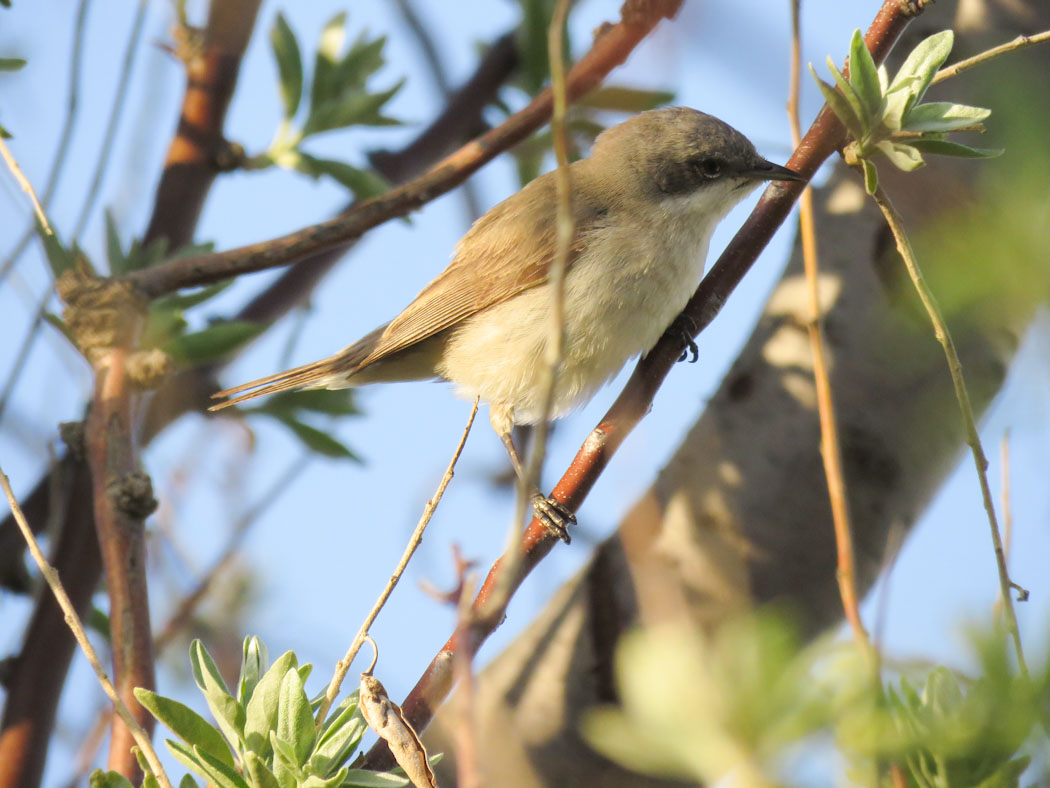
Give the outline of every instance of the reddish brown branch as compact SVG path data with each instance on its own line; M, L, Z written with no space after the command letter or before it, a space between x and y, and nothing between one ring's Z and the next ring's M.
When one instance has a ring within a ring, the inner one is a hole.
M145 517L156 508L149 479L139 471L133 443L131 418L132 394L125 372L126 350L115 348L102 353L95 363L95 393L86 429L86 448L91 471L95 520L109 595L114 682L117 691L136 719L148 732L153 730L152 716L138 704L133 694L134 687L154 688L152 637L149 618L146 567ZM119 718L114 718L108 766L137 782L138 766L131 749L134 743L131 733Z
M174 260L130 275L129 280L146 296L152 298L183 288L215 282L238 275L284 265L325 249L347 243L372 228L392 218L403 216L452 189L497 155L525 138L548 121L552 107L550 90L545 90L524 108L500 125L459 149L412 182L359 205L344 215L271 240L224 252ZM590 51L570 72L566 90L571 101L597 86L609 71L621 64L661 18L672 16L682 0L626 0L621 22L602 31Z
M686 346L680 330L666 332L651 352L640 361L620 396L587 438L551 495L574 511L578 509L617 449L649 410L658 389ZM457 631L442 647L401 706L408 720L418 731L426 727L437 707L452 689L455 648L469 646L474 653L503 620L509 599L532 569L552 550L557 541L548 530L534 519L527 529L520 547L522 554L517 575L509 581L499 576L506 556L495 561L473 605L476 612L469 635ZM732 292L789 213L804 186L800 183L776 183L767 188L759 203L701 283L684 311L699 332L714 319ZM789 161L787 166L810 177L845 141L845 130L826 106L819 114ZM885 0L864 40L878 63L882 61L918 8L898 0ZM361 759L364 768L387 769L391 757L380 741ZM500 604L491 604L504 585L511 588Z
M176 133L169 147L164 170L155 195L152 215L144 239L145 244L160 238L167 238L171 250L191 242L205 199L216 176L221 170L221 159L228 148L223 133L225 117L237 81L240 62L252 31L261 0L212 0L202 42L184 42L181 49L186 69L187 83Z

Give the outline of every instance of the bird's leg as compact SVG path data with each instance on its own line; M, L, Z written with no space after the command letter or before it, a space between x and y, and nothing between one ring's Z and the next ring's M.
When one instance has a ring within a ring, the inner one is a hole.
M689 363L695 363L698 358L698 347L693 337L697 332L697 327L693 319L688 316L684 313L680 313L671 324L671 328L679 333L685 344L685 346L678 360L680 362L689 359Z
M537 486L528 479L526 472L512 439L513 413L508 407L491 404L490 409L490 420L494 429L505 446L518 479L525 485L535 516L550 532L567 544L571 541L568 531L568 526L577 522L575 515L570 509L551 497L544 496Z

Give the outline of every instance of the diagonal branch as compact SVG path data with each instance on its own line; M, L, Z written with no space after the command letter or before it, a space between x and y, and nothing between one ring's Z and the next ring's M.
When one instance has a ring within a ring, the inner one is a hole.
M359 205L344 215L277 238L227 251L170 261L129 275L128 280L149 299L187 287L211 283L235 276L288 264L319 251L344 244L392 218L403 216L452 189L500 153L524 139L548 121L552 110L551 92L546 89L524 108L500 125L459 149L412 182ZM627 0L623 7L621 21L601 31L591 50L571 71L567 80L567 94L570 101L590 91L616 66L623 63L636 46L662 18L673 16L682 0Z
M649 410L655 394L684 349L685 339L680 332L672 330L640 361L622 393L583 443L572 463L553 490L552 497L576 511L620 445ZM506 555L495 561L474 603L475 616L469 632L453 636L438 652L401 706L412 727L422 731L453 686L452 666L457 646L468 645L475 651L502 622L510 596L500 598L501 605L489 605L495 590L504 586L516 591L530 571L552 550L556 540L546 528L533 519L517 549L522 553L515 576L508 580L501 577ZM683 313L693 321L697 334L710 323L786 217L806 184L799 183L777 183L769 186L750 216L701 283ZM789 161L788 167L809 176L846 141L846 131L826 105L820 112ZM877 63L882 61L912 17L921 10L921 5L885 0L864 38ZM365 768L382 769L392 762L384 744L378 743L362 758Z

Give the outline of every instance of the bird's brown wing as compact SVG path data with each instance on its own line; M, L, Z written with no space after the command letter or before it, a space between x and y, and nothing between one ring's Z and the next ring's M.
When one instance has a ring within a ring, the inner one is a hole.
M465 319L545 281L556 250L556 186L552 172L538 178L481 217L459 243L453 262L414 299L394 320L331 357L237 386L212 396L226 400L209 408L216 410L263 395L305 387L328 385L332 377L348 378L356 372L451 327ZM589 233L600 227L606 213L601 204L587 194L583 178L573 178L575 236L568 260L570 267Z
M533 181L520 192L492 209L477 222L459 243L452 263L417 296L385 329L372 350L359 366L364 367L451 327L469 317L546 281L556 249L556 188L552 172ZM567 263L571 266L585 239L601 222L605 212L578 190L574 201L575 237Z

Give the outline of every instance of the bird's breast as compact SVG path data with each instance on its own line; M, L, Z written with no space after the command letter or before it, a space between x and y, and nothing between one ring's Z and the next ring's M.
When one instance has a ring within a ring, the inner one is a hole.
M658 231L659 222L621 222L589 233L565 280L564 353L557 377L552 417L559 417L589 399L596 390L618 373L628 360L650 349L682 309L700 280L712 228L690 222L664 222ZM440 375L456 383L462 394L511 407L516 423L532 423L542 418L543 374L546 344L551 332L551 287L544 283L468 319L451 336L438 369Z

